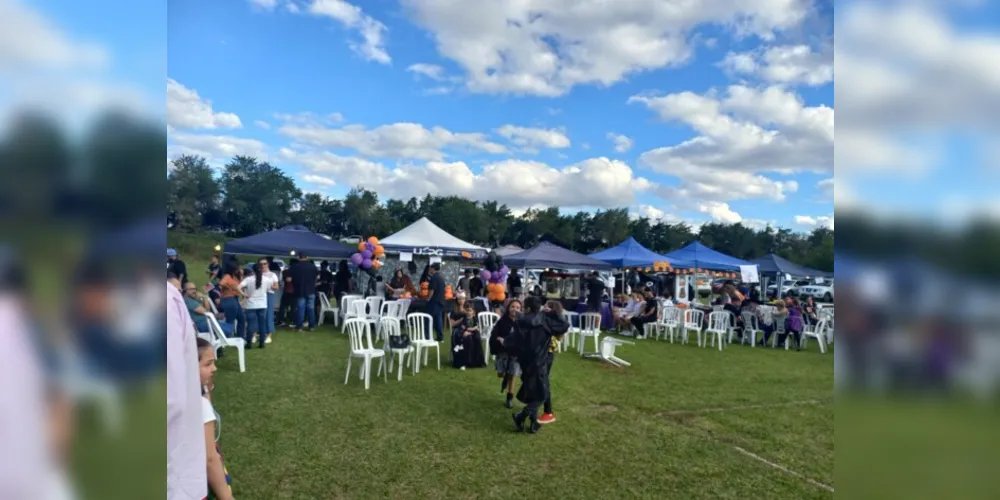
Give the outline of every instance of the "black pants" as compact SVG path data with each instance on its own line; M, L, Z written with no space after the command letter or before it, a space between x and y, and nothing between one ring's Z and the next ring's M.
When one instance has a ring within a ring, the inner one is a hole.
M655 322L655 317L647 317L637 316L630 319L631 324L636 328L638 336L644 334L644 325Z
M597 301L589 300L587 303L587 308L588 312L593 312L600 313L602 308L602 302L598 299Z
M538 415L538 411L540 403L536 402L532 402L527 404L521 412L521 414L525 415L532 422L537 421Z
M779 334L777 341L779 346L783 344L789 335L792 335L793 347L798 348L801 344L801 339L802 335L801 332L790 331L790 332L783 334Z
M551 389L551 378L550 378L549 386L549 390L546 396L544 403L544 413L548 414L552 414ZM550 353L549 358L547 362L547 370L549 374L549 378L551 376L551 371L554 360L554 353Z
M277 323L290 323L295 321L294 314L296 299L291 293L282 293L279 305L279 308L275 318Z

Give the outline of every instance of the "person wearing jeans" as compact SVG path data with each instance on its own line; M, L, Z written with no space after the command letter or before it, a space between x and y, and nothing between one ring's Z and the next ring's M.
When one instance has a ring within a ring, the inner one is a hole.
M308 322L310 331L316 327L316 285L318 272L313 262L305 255L300 254L300 260L290 268L289 273L292 279L292 287L297 298L296 325L297 330L302 331L305 316L308 312Z
M426 309L427 313L431 315L433 327L435 334L435 340L439 342L443 341L443 331L442 316L444 311L445 291L445 284L440 274L440 263L435 263L430 265L428 269L429 275L429 289L431 294L428 299Z

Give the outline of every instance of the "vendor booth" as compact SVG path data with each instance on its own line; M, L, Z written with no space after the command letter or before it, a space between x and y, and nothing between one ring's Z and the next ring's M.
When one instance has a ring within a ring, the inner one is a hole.
M685 280L676 280L675 287L675 296L680 298L682 293L687 296L687 284L694 285L693 280L697 274L709 273L734 273L738 275L741 271L741 266L754 266L749 262L724 254L706 246L698 240L680 249L664 254L674 268L683 269Z
M504 262L511 268L546 270L540 276L540 285L543 291L544 298L559 299L567 311L586 312L586 306L582 292L584 277L580 275L580 271L611 270L612 265L583 254L546 242L543 242L530 249L505 257ZM609 303L602 303L602 325L609 327L614 323Z

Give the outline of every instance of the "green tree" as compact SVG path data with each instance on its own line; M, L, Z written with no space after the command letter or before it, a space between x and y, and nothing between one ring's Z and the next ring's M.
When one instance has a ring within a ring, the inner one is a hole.
M178 230L192 232L207 225L205 219L206 214L219 210L221 203L222 187L213 170L203 157L184 155L174 159L171 163L172 169L168 172L167 195L167 211Z
M292 179L279 169L266 162L258 162L254 157L236 156L226 165L221 184L224 197L223 208L229 230L236 236L244 236L275 229L289 222L289 215L294 207L300 202L302 194Z

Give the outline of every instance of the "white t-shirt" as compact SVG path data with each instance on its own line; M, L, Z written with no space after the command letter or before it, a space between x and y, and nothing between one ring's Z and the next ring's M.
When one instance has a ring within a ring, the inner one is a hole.
M267 271L269 272L262 274L266 278L270 277L274 282L281 283L280 279L277 274L271 271ZM267 291L268 294L273 294L277 291L270 288L268 288Z
M261 285L260 289L256 287L256 276L249 276L244 279L240 286L245 289L248 296L246 309L265 309L267 306L267 293L277 281L271 272L262 276Z
M218 416L214 410L213 406L209 399L203 396L202 399L202 416L203 424L206 424L210 422L216 421L216 433L215 440L218 441L221 433L221 427Z

